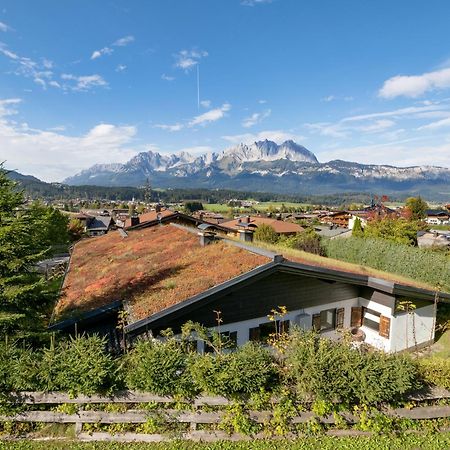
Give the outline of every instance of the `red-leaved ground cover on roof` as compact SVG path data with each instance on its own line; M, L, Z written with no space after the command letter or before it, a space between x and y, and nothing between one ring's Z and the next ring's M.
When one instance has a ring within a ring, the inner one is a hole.
M125 238L118 232L111 232L104 236L83 240L75 246L60 300L56 307L55 316L58 320L74 314L85 312L108 304L117 300L127 300L131 306L130 322L144 318L180 302L263 264L268 263L269 259L220 241L202 248L197 235L170 225L133 231Z

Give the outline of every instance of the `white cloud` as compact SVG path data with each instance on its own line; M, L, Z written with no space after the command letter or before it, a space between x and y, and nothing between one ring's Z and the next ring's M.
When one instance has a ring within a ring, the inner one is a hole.
M418 129L419 131L426 130L433 130L450 127L450 117L444 119L442 119L428 124L420 127Z
M416 139L410 139L402 141L368 145L337 147L325 151L317 152L321 160L328 161L338 159L349 161L355 161L365 164L387 164L401 167L434 165L446 167L450 167L450 143L445 143L440 145L420 144L418 142L423 139L420 138Z
M97 59L104 55L110 55L113 53L113 49L106 47L102 48L102 49L94 51L91 56L90 59L93 60Z
M22 103L22 99L18 98L9 98L11 99L6 99L0 100L0 119L3 117L12 115L17 114L17 110L13 106Z
M209 108L211 105L211 101L209 100L202 100L201 102L200 100L200 105L205 108Z
M61 77L64 81L73 82L72 84L65 84L64 87L75 91L86 91L98 86L102 87L106 87L108 84L100 75L96 74L84 76L78 76L71 74L62 74Z
M121 47L126 46L131 43L135 41L135 40L134 36L130 35L123 37L115 41L112 45Z
M252 7L257 5L264 4L272 3L273 0L241 0L241 5L246 6L250 6Z
M0 44L0 53L12 60L19 60L20 58L17 54L11 51L7 48L5 44L1 43Z
M260 113L254 113L250 116L244 119L242 123L242 127L249 128L261 122L265 119L270 116L271 112L270 108L267 110Z
M339 123L320 122L316 123L307 123L303 125L313 133L317 133L323 136L334 138L346 138L348 135L348 131Z
M450 88L450 68L446 68L439 70L418 75L414 75L410 76L400 75L395 76L385 81L382 88L379 90L378 95L383 98L390 99L395 98L400 96L416 98L427 92L432 91Z
M340 100L346 101L346 102L355 100L354 99L354 97L350 96L343 96L329 95L321 99L321 101L326 102L330 102Z
M171 81L175 80L175 77L167 75L163 73L161 76L161 79L167 81Z
M115 71L117 72L121 72L126 70L127 68L127 66L123 64L119 64L118 66L117 64Z
M157 124L153 127L168 131L172 132L176 132L181 130L185 127L184 125L180 123L169 125L171 124Z
M8 116L16 112L10 109L20 103L20 99L8 99L0 101L0 161L6 160L6 167L25 173L29 173L48 181L58 181L96 163L113 162L125 162L138 152L130 146L137 131L134 126L120 126L109 124L98 124L82 136L69 136L62 134L55 129L52 131L32 129L26 124L14 122Z
M134 36L129 35L119 39L112 43L111 46L106 46L99 50L95 50L92 54L90 58L92 60L98 59L102 56L106 55L110 55L115 51L111 47L122 47L126 46L131 43L135 40Z
M224 117L225 117L226 113L231 109L231 105L229 103L225 103L219 108L213 109L195 117L189 122L189 126L204 125L211 122L214 122Z
M11 27L10 27L6 24L4 22L0 22L0 31L5 32L10 31L11 29Z
M249 133L234 135L228 135L222 136L222 140L223 139L233 144L245 143L248 144L259 141L267 139L275 142L279 144L287 140L293 140L297 142L305 141L306 137L293 133L281 130L268 130L257 133Z
M389 111L379 112L367 114L350 116L343 118L341 122L363 121L361 120L374 119L384 117L394 117L399 118L401 117L412 116L426 112L432 111L436 111L448 109L448 105L434 104L428 104L423 106L417 106L407 107Z
M391 120L387 119L379 119L381 120L377 120L370 124L359 127L360 132L361 131L370 133L383 131L388 129L394 126L395 122Z
M184 70L188 71L198 64L201 59L208 56L208 54L206 51L193 49L191 50L182 50L174 55L175 61L175 66Z
M261 104L266 104L267 102L267 100L263 99L258 100L258 103Z

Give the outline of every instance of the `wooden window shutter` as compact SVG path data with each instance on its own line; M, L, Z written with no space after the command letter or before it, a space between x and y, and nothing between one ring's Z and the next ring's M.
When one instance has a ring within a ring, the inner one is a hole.
M337 329L341 329L344 328L344 319L345 309L343 308L338 308L336 311L336 327Z
M321 317L320 313L318 314L314 314L312 317L312 325L314 330L316 331L320 331L321 327Z
M351 327L358 327L362 326L363 312L363 307L352 307L351 310Z
M390 318L389 318L382 315L380 317L380 322L379 335L386 338L389 338L390 334Z
M259 341L260 339L260 328L258 327L254 327L256 328L250 328L249 331L249 340L252 341Z

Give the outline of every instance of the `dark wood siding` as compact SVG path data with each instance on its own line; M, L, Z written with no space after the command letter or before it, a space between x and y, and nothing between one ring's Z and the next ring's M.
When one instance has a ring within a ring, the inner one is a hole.
M214 310L221 311L224 324L242 321L265 316L270 313L271 309L281 305L286 306L288 311L315 306L358 297L359 293L358 287L352 285L336 282L323 281L319 279L282 272L278 272L244 287L236 290L202 307L201 304L195 311L172 322L166 322L161 328L171 327L177 329L188 320L193 320L208 326L215 326Z

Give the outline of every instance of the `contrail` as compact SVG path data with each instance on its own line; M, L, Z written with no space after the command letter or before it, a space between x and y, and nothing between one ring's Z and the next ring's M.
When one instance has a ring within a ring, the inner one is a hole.
M199 75L199 65L197 62L197 95L198 107L198 111L200 108L200 92Z

